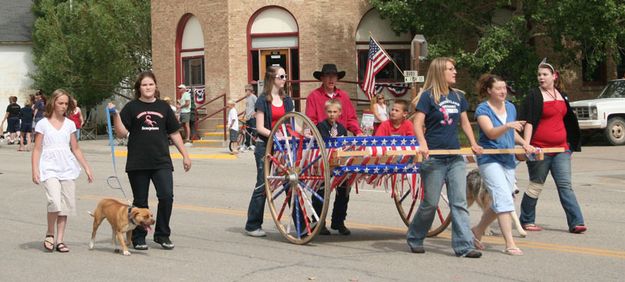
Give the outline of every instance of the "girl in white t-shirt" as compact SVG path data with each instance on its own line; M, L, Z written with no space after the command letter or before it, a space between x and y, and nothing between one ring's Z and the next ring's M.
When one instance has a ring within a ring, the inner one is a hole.
M48 227L43 245L46 250L51 252L55 249L61 253L69 252L69 248L64 243L64 233L68 215L75 215L75 185L74 181L80 174L79 164L83 167L87 175L90 184L93 180L92 171L82 154L75 135L76 129L75 123L65 116L74 111L75 105L74 101L67 91L59 89L54 91L50 100L45 109L44 118L36 124L34 147L32 157L32 179L35 184L42 184L46 191L47 201L47 219ZM56 224L56 247L54 237L55 231Z

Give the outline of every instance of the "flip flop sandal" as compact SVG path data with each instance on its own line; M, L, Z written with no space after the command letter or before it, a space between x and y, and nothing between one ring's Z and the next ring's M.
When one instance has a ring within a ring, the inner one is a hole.
M543 228L535 224L526 224L522 225L522 228L527 231L542 231L543 229Z
M515 248L509 248L502 250L503 253L508 255L515 256L521 256L523 255L523 251L517 247Z
M583 225L579 225L575 226L572 230L571 228L570 232L573 233L579 234L585 232L587 229L587 227Z
M485 248L485 247L481 241L474 237L473 240L474 247L479 250L484 250Z
M60 252L61 253L66 253L70 251L68 247L63 243L58 243L56 247L56 251Z
M43 243L44 249L49 252L51 252L53 251L55 246L54 245L54 235L46 235L46 236Z
M484 250L485 248L485 247L482 242L479 239L478 240L475 232L472 228L473 238L473 243L475 248L479 250Z

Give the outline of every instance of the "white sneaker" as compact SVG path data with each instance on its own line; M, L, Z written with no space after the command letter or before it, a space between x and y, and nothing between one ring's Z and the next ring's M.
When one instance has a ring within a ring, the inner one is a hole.
M251 151L254 151L255 149L255 145L252 145L247 148Z
M255 237L262 237L266 236L266 232L260 228L259 229L252 231L246 231L246 233L248 236Z

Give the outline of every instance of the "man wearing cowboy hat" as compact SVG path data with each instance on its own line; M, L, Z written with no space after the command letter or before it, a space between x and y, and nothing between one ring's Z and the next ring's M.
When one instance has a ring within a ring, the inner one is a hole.
M331 99L337 100L341 105L342 110L337 122L344 126L344 127L355 135L363 135L359 125L355 110L348 94L344 91L336 87L336 82L345 76L345 71L338 71L335 64L324 64L321 71L316 71L312 74L316 79L322 81L322 85L318 88L312 91L308 96L306 104L306 115L316 124L320 123L327 119L327 115L325 109L326 102ZM333 208L331 224L331 228L336 230L343 235L348 235L352 232L344 225L349 199L350 186L345 185L338 187ZM320 232L321 235L330 235L330 232L324 225Z
M183 126L185 134L185 143L190 145L190 125L189 125L191 113L191 96L185 84L178 85L178 89L182 92L181 97L179 101L180 107L180 122Z
M322 85L318 88L314 90L308 95L306 103L306 110L305 114L316 124L323 121L327 118L325 110L325 102L331 99L337 99L341 104L342 108L342 112L337 121L342 124L346 129L356 135L362 135L362 131L360 128L355 110L348 94L344 91L336 87L336 82L345 76L345 71L338 71L335 64L324 64L321 71L316 71L312 74L316 79L321 81Z

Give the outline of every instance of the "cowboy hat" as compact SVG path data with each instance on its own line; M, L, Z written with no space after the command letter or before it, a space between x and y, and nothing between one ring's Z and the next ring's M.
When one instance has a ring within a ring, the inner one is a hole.
M176 87L179 89L186 89L186 85L185 84L181 84Z
M336 74L338 79L342 79L345 75L345 71L338 71L336 65L334 64L324 64L321 70L322 71L316 71L312 74L317 80L321 80L321 76L323 75L330 74Z

